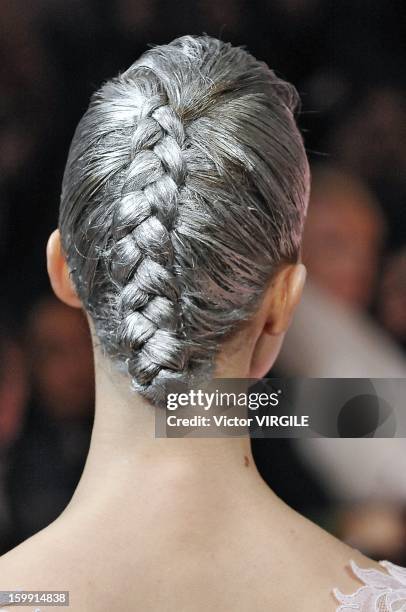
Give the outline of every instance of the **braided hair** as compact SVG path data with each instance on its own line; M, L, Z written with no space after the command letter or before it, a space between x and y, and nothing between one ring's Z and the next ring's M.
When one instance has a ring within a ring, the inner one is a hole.
M212 375L222 341L252 316L278 263L297 259L308 196L309 174L303 142L293 116L298 100L296 90L246 51L208 36L184 36L167 45L151 48L125 72L105 84L93 96L88 109L78 125L71 146L63 180L59 222L63 246L79 297L93 320L98 338L115 363L125 368L134 389L157 405L163 403L168 380L186 380L194 374Z

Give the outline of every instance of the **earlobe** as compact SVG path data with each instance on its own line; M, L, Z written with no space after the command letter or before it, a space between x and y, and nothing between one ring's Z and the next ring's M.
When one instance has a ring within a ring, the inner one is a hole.
M77 295L72 281L70 277L70 272L61 246L60 231L57 229L53 231L48 240L46 252L47 260L47 268L50 281L53 290L56 296L63 302L72 307L81 308L82 304Z

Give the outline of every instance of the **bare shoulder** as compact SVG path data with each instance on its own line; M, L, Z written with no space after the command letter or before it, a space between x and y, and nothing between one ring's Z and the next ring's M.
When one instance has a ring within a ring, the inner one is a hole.
M362 579L367 575L373 574L387 576L387 571L384 566L343 542L328 533L323 532L321 536L322 545L327 544L324 554L321 554L321 565L325 567L330 584L329 595L334 599L334 610L338 609L338 602L336 596L337 592L348 595L352 595L367 583ZM323 570L321 566L319 572L322 574Z
M333 535L294 511L288 510L286 515L290 517L289 528L285 537L286 543L285 552L294 551L289 560L290 575L293 583L297 584L299 592L306 593L306 597L315 597L311 604L314 610L337 610L338 602L334 594L336 589L343 593L351 594L357 591L363 584L359 576L354 571L355 566L367 570L373 570L386 574L385 567L338 539ZM295 558L303 561L299 566Z
M198 563L191 557L188 562L172 541L168 550L163 546L160 555L149 558L147 552L134 555L134 550L144 550L141 546L124 544L115 551L110 548L111 541L104 536L106 530L91 529L87 523L63 520L54 523L0 558L0 590L69 591L71 609L82 612L128 609L128 600L145 610L190 610L190 606L179 602L179 594L188 595L196 601L195 610L214 609L215 601L210 601L211 607L206 605L211 596L221 599L219 608L227 611L230 601L234 601L233 610L264 609L264 601L269 609L286 609L286 603L292 609L336 612L338 604L333 595L333 590L337 589L344 593L354 593L362 584L350 567L352 561L362 568L386 572L385 568L335 538L306 519L286 511L283 535L280 545L275 545L275 530L269 528L269 519L257 521L252 530L234 527L231 531L241 536L227 539L228 546L219 546L219 550L205 551L199 548L190 552L199 556ZM159 596L158 583L168 599L149 608L146 604L154 593ZM172 569L169 583L161 583L169 565ZM211 589L202 588L201 579L202 571ZM219 577L222 582L222 594L217 591ZM245 587L248 581L253 586L248 593ZM215 570L212 563L214 554L217 560ZM198 567L198 571L192 572L190 567ZM142 580L134 580L134 576L142 576ZM54 607L46 607L51 612Z
M47 528L31 537L0 557L0 579L2 589L12 589L17 587L26 589L35 590L45 589L48 585L49 577L57 573L58 567L60 563L60 555L58 555L58 539L54 538L54 534Z
M100 594L100 586L95 578L92 568L97 559L92 560L86 552L86 547L83 537L74 530L67 531L63 522L52 524L0 557L0 591L15 591L13 590L68 592L69 596L69 608L79 612L89 612L93 610L103 611L111 609L110 594L106 591ZM61 612L61 606L56 607L47 605L46 612ZM30 607L24 609L29 611Z
M0 557L0 590L7 590L54 591L69 591L75 587L77 580L72 570L78 564L72 563L71 548L59 525L52 524ZM47 610L52 610L53 608L47 606ZM61 607L55 609L60 611Z

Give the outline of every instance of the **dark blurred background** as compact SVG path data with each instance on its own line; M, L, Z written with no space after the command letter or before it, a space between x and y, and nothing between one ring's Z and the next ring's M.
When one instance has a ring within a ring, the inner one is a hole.
M406 182L405 9L403 1L319 0L204 0L169 2L158 0L2 0L0 10L0 271L2 286L0 305L0 554L50 523L67 504L78 481L87 454L93 415L93 375L90 339L83 315L57 302L50 294L45 264L45 246L49 233L56 227L61 180L70 140L92 92L104 81L130 65L151 44L165 43L180 35L206 33L248 48L256 57L267 62L279 75L297 85L303 104L298 116L313 170L313 187L302 255L309 271L309 290L277 370L278 375L406 377L406 262L405 229ZM359 444L351 469L352 488L346 485L346 448L304 449L287 440L253 440L254 454L262 475L284 500L328 529L373 556L406 563L406 470L404 441L383 441L379 471ZM322 341L336 347L321 364ZM395 486L377 486L377 482L389 483L396 473ZM328 326L328 337L322 333L322 321ZM312 340L306 340L305 331L312 329Z

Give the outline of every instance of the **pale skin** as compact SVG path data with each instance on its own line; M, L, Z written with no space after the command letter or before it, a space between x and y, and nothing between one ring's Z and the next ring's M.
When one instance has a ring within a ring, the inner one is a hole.
M219 438L167 439L154 437L154 410L147 401L130 391L128 380L116 372L100 349L89 317L94 346L96 391L96 415L89 454L81 480L67 508L52 524L0 558L0 590L70 590L70 610L77 612L96 612L139 610L143 612L206 612L210 610L241 612L300 610L304 612L333 612L338 607L331 592L335 586L346 592L353 592L361 585L348 571L348 561L353 558L362 567L378 567L375 563L337 540L292 510L273 493L261 478L254 463L248 438ZM223 346L217 361L216 376L230 378L261 377L267 373L276 357L302 291L306 270L301 263L282 266L269 285L259 309L248 326ZM47 249L48 272L55 294L68 305L81 309L61 247L59 231L55 230L50 237Z

